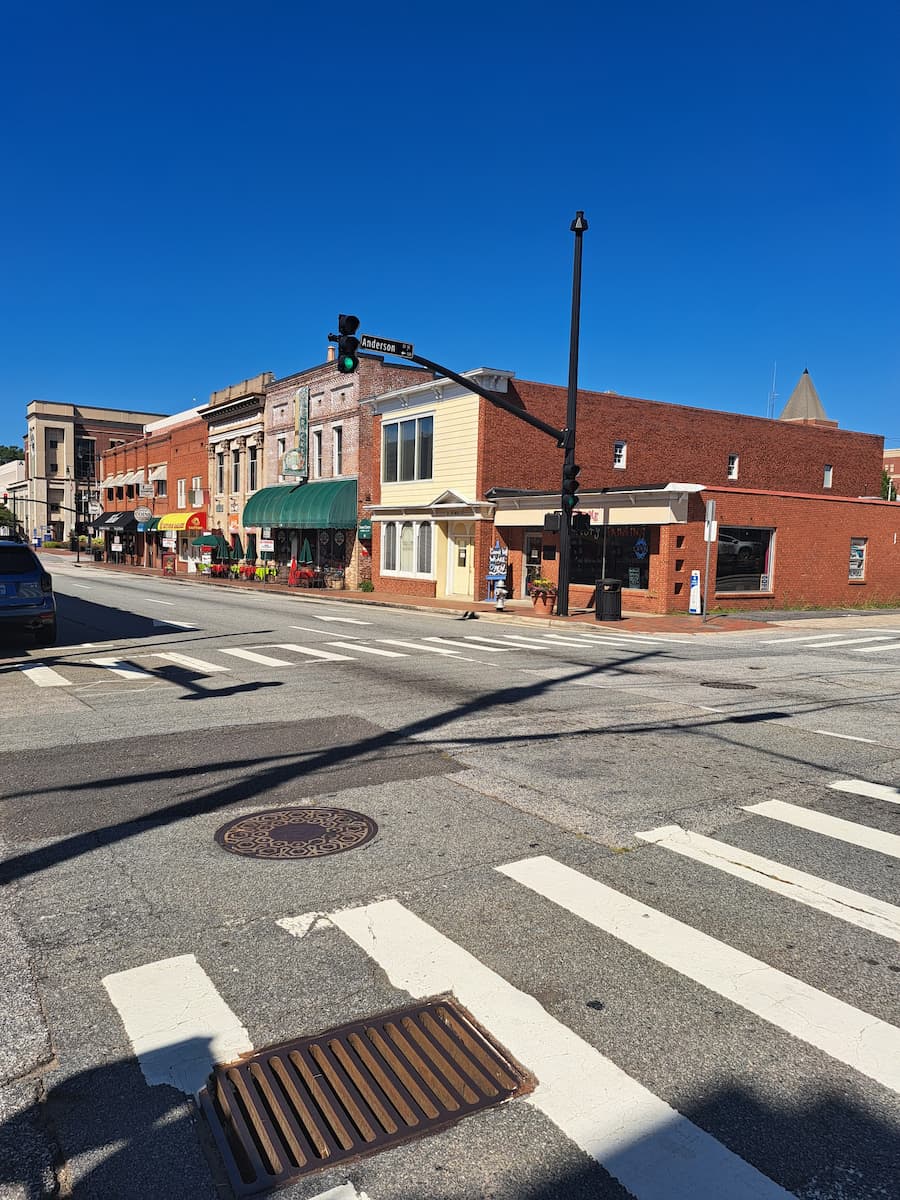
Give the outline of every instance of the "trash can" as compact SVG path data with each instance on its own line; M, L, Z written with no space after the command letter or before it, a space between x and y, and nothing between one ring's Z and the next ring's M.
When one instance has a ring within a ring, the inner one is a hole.
M614 620L620 620L622 615L621 606L621 580L613 578L596 579L596 593L595 616L597 621Z
M96 562L103 562L103 550L94 548L93 553L93 560Z

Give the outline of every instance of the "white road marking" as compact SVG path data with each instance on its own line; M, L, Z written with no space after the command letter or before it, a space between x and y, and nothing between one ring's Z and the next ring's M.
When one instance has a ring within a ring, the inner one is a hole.
M711 838L688 831L676 824L636 833L638 838L719 870L852 924L896 941L900 942L900 907L888 903Z
M778 645L790 643L816 641L827 635L821 631L814 635L808 635L800 637L784 637L772 640L765 640L758 643L761 645Z
M310 616L314 619L327 622L350 623L360 625L369 625L373 623L365 620L345 617L331 616L320 615L316 613L311 613Z
M292 625L289 628L321 635L324 631L318 627L307 627ZM363 636L345 632L342 636L345 638L357 639Z
M889 635L875 635L866 637L849 639L843 638L836 639L832 638L825 641L814 642L807 645L805 649L828 647L847 646L860 644L875 641L879 642L890 640ZM877 650L883 647L876 647Z
M900 859L900 836L795 805L776 800L771 800L748 806L743 806L744 810L773 819L838 840Z
M325 661L352 661L351 657L346 655L336 654L332 652L304 646L297 644L277 644L275 648L278 648L291 651ZM347 648L356 649L358 648L354 645Z
M220 652L252 662L264 665L277 666L290 666L295 665L285 660L276 658L268 655L264 655L257 652L238 648L220 648Z
M52 668L45 665L36 665L32 666L22 666L18 668L31 682L40 687L52 687L71 686L71 682Z
M253 1048L247 1031L219 994L209 977L193 955L184 955L155 962L106 976L101 980L119 1014L148 1084L169 1084L192 1096L202 1088L215 1064L230 1061Z
M153 619L153 627L160 627L171 626L188 629L195 629L198 627L194 624L180 621Z
M330 914L330 920L381 966L394 986L419 999L450 991L538 1080L538 1087L525 1101L544 1113L565 1135L616 1177L637 1200L778 1200L791 1200L788 1193L634 1080L611 1061L544 1010L534 997L516 988L393 899Z
M168 660L180 666L206 673L229 672L229 668L175 652L160 652L152 655L152 657Z
M585 636L602 640L613 638L619 640L654 643L658 642L680 644L693 644L692 639L670 637L662 635L638 635L632 633L596 630Z
M95 658L90 660L94 665L102 667L119 676L126 679L144 678L151 679L155 677L131 663L121 659L103 657L105 658Z
M457 651L434 646L425 645L414 642L395 639L378 639L381 644L400 646L407 648L428 652L434 654L458 658L459 656Z
M880 645L873 647L866 647L861 649L857 649L853 652L860 653L887 652L900 649L900 642L892 642L886 645Z
M328 1190L327 1192L319 1193L312 1197L311 1200L369 1200L367 1193L357 1191L352 1183L346 1183Z
M558 646L569 646L579 648L594 645L593 639L565 639L551 636L544 638L531 638L524 635L506 635L502 641L514 645L543 648L549 645L552 649Z
M536 857L494 868L582 919L663 964L895 1092L900 1092L900 1030L779 970L548 857Z
M827 786L832 789L853 794L886 801L890 803L900 804L900 789L892 786L872 783L860 780L851 779L834 781Z
M167 606L175 606L175 602L173 602L157 599L145 597L146 602L153 603L161 604Z
M512 647L503 647L484 645L474 646L471 641L464 641L435 636L430 636L422 640L452 646L472 651L470 650L476 650L493 653L497 653L508 652Z
M79 590L93 590L93 585L89 585L70 583L69 585L72 589Z
M811 732L817 734L841 739L873 744L878 744L875 739L871 739L852 735L843 734L831 731L816 729Z
M355 642L350 643L337 641L327 643L328 645L342 649L352 650L358 653L367 654L392 658L408 657L408 655L402 652L385 650Z

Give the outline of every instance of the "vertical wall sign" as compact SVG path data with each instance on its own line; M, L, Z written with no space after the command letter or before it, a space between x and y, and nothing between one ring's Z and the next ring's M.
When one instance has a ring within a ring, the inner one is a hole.
M290 476L302 480L307 479L309 474L308 465L308 441L309 399L310 391L309 386L302 386L295 392L294 421L295 446L284 454L281 466L281 473L286 477Z

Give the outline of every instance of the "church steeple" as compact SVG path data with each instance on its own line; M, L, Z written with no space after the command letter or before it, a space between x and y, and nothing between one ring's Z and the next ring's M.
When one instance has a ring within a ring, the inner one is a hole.
M809 371L805 368L779 419L783 421L798 422L836 427L837 423L828 419L819 397L810 377Z

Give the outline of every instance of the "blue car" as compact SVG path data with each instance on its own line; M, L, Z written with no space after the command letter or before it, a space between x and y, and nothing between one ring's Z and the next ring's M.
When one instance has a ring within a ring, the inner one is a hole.
M57 617L51 577L30 547L23 543L11 540L0 540L0 632L32 633L39 645L53 645L57 638Z

